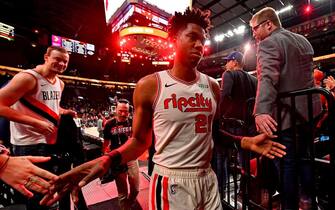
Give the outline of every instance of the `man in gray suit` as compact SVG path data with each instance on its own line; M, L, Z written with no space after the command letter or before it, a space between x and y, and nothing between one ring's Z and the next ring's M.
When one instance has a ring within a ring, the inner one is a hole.
M257 56L257 69L258 85L254 113L256 126L258 131L271 135L278 130L281 130L281 138L282 142L287 148L287 154L284 160L283 176L284 190L283 194L284 204L283 209L298 209L298 168L309 170L309 166L305 166L299 165L295 159L296 150L292 129L293 125L290 124L289 109L284 109L281 114L282 124L281 128L277 128L277 105L276 101L279 93L314 87L312 72L313 57L314 51L308 40L304 37L286 30L281 27L281 23L278 16L273 8L267 7L254 14L250 21L250 25L252 29L254 37L258 43ZM298 141L301 140L303 145L307 145L306 138L306 133L307 107L307 97L302 96L296 99L296 110L298 128ZM311 198L311 176L304 175L306 179L300 181L303 187L304 195L302 199L307 200L310 204ZM313 96L313 103L315 117L321 110L320 100L318 96ZM290 106L290 99L280 101L285 106ZM305 154L307 150L301 149L301 155Z

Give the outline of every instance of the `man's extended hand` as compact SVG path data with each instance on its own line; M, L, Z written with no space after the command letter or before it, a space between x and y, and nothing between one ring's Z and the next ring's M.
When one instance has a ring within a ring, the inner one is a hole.
M264 133L270 136L273 135L273 132L277 131L277 122L268 114L260 114L255 116L255 121L256 127L258 132L263 133Z
M75 204L78 200L78 197L77 197L79 189L96 178L100 177L107 172L111 162L109 156L103 156L98 158L80 165L65 173L59 176L59 178L56 182L51 182L52 186L49 193L46 195L44 197L40 202L41 205L47 205L47 206L51 205L61 198L66 192L71 191L72 198Z
M51 157L29 156L19 156L17 157L9 157L8 161L4 168L0 172L0 178L5 182L24 195L24 196L31 197L33 196L33 191L41 193L47 193L50 186L48 180L57 180L57 176L53 174L34 165L33 163L39 163L49 161Z
M271 141L273 140L269 139L275 136L269 136L265 134L259 134L259 135L252 137L243 137L241 141L241 146L243 149L247 149L272 159L276 157L283 157L286 153L284 150L287 148L285 146L277 142Z

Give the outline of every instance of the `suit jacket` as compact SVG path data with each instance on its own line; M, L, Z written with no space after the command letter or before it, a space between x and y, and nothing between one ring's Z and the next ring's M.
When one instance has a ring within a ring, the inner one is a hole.
M278 123L277 114L277 104L276 102L278 93L292 91L314 87L313 74L313 67L312 69L314 51L311 45L307 39L301 35L293 33L282 28L278 28L269 36L260 42L257 51L257 70L258 84L254 111L254 115L261 114L270 114ZM299 115L306 119L307 119L307 96L300 96L296 98L296 109ZM282 122L282 127L278 129L285 129L291 127L290 118L288 109L283 109L281 114ZM319 96L313 94L313 110L314 116L318 115L321 111L321 105ZM288 98L284 100L281 100L283 104L290 106L290 99Z

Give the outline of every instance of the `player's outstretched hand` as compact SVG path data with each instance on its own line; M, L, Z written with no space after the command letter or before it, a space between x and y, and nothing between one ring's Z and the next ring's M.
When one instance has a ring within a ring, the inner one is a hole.
M241 146L243 149L247 149L267 157L271 159L278 157L280 158L287 154L284 150L287 148L285 146L279 143L272 140L275 136L267 136L269 135L263 133L253 137L243 137L241 141Z

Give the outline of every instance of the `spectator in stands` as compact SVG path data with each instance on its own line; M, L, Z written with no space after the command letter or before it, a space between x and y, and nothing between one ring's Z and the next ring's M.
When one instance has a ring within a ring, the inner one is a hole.
M103 138L103 122L102 115L100 114L98 114L97 127L98 133L100 138Z
M243 54L237 51L234 51L224 58L227 61L225 66L226 70L222 75L221 88L221 101L220 106L221 114L226 118L232 118L239 119L245 121L246 119L247 104L247 100L253 98L256 94L257 82L257 78L249 74L243 70Z
M10 120L11 142L14 156L38 155L47 156L55 156L57 152L54 146L57 138L57 128L60 114L69 114L75 117L76 113L74 111L63 109L59 106L61 98L61 94L65 84L58 78L58 74L62 73L66 70L69 60L69 53L62 47L49 46L44 56L44 63L33 69L25 70L15 75L11 81L4 87L0 91L0 116L4 117ZM26 201L28 210L32 210L47 209L38 204L39 199L35 197ZM41 167L53 173L55 161L51 161L41 164Z
M104 128L108 120L110 120L113 116L113 114L108 112L105 112L103 119L103 123L102 124L103 128Z
M321 87L326 86L326 90L327 89L329 90L326 83L328 83L327 79L323 79L325 78L325 74L321 71L319 69L316 68L313 70L313 74L315 87ZM322 104L323 109L326 110L327 110L327 105L326 98L322 95L320 95L320 99ZM324 81L326 82L323 82Z
M316 67L313 71L314 82L316 87L320 87L322 86L322 82L324 78L324 73L318 69Z
M325 84L325 88L330 91L331 91L331 92L334 96L335 98L335 80L333 76L329 76L323 80L324 84Z
M237 51L234 51L224 58L226 61L225 70L222 75L221 88L221 100L220 104L221 116L223 119L223 128L228 132L238 136L245 135L250 136L256 134L253 121L249 120L252 114L247 112L253 107L247 107L253 105L247 100L254 98L256 94L257 83L257 79L243 70L243 54ZM227 167L229 166L230 160L234 146L231 144L220 141L215 143L215 149L217 156L217 168L219 184L219 190L220 186L224 186L224 182L228 180L227 173ZM241 153L239 151L239 160L241 164L242 157Z

